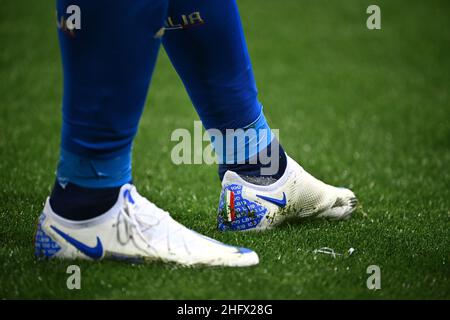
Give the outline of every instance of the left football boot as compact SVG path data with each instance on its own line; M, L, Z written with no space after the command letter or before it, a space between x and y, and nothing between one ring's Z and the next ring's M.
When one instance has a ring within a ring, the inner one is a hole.
M35 239L35 253L38 258L80 259L95 260L110 259L133 262L158 262L173 263L183 266L207 266L240 267L252 266L259 263L258 255L253 251L249 249L227 245L189 229L176 221L166 212L139 194L134 186L130 184L124 184L121 189L115 205L100 216L88 220L80 221L67 220L53 211L48 199L38 221Z
M222 189L219 202L218 215L218 229L222 231L231 230L235 231L262 230L272 229L280 224L288 218L300 218L313 217L340 220L349 218L357 206L357 198L351 190L344 188L338 188L327 184L317 179L304 170L296 161L287 156L287 167L282 177L269 185L262 185L251 183L231 170L226 172L222 181Z

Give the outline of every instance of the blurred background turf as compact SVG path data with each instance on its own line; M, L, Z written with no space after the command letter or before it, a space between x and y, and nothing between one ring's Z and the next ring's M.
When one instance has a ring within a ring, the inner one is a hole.
M32 243L35 221L52 186L58 154L62 87L59 51L56 36L54 1L0 0L0 266L0 298L258 298L263 299L290 298L450 298L449 240L450 84L450 1L415 1L238 0L262 102L272 128L279 128L281 140L287 152L313 174L329 183L353 187L360 199L361 206L352 220L340 223L313 221L288 224L278 230L262 234L221 234L215 230L215 212L220 188L215 166L186 165L176 166L170 161L170 152L175 143L170 141L171 132L177 128L193 129L193 121L198 119L180 82L165 54L161 52L134 149L134 176L141 193L169 211L182 223L220 240L253 248L260 254L261 265L246 269L187 269L159 264L131 265L113 262L76 262L82 269L82 290L70 291L66 287L68 261L41 262L34 259ZM379 4L382 12L382 30L371 31L366 28L366 9L369 4ZM366 267L373 264L381 266L382 289L376 292L366 289ZM313 254L313 250L325 246L343 254L351 247L357 249L352 256L333 257Z

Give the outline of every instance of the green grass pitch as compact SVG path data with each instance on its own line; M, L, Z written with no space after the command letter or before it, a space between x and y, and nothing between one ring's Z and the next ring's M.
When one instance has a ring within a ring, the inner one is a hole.
M134 178L140 192L171 213L173 217L191 228L230 244L250 247L260 254L259 266L242 269L218 268L183 268L159 263L136 265L114 262L76 261L82 272L81 290L68 290L66 285L68 261L37 261L33 255L32 239L36 220L53 183L60 139L62 79L55 23L54 1L41 1L35 6L26 1L0 0L0 298L103 298L272 299L329 298L333 299L450 298L450 178L449 174L450 154L450 6L448 1L362 1L238 0L262 102L272 128L279 128L283 147L310 172L331 184L350 186L357 194L361 204L353 218L345 222L309 221L290 223L268 233L219 233L216 229L216 210L220 188L215 165L172 165L170 133L177 128L193 129L193 121L198 119L181 83L163 51L160 55L134 149ZM366 7L376 3L382 8L382 30L366 29ZM366 287L368 265L378 265L381 269L381 289L373 292ZM354 247L354 254L335 257L313 253L320 247L330 247L340 254Z

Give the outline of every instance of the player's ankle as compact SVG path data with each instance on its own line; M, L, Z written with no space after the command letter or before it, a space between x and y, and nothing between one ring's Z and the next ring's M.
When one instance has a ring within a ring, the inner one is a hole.
M223 177L226 171L232 171L237 173L245 180L252 183L264 185L272 183L279 179L285 172L287 164L287 159L285 151L275 137L272 142L263 150L259 152L256 156L246 161L242 164L220 164L218 170L220 179L223 180Z
M50 204L52 209L57 215L69 220L79 221L91 219L101 215L109 210L116 202L120 192L121 187L95 188L90 188L82 187L72 183L67 183L64 187L56 180L50 198Z

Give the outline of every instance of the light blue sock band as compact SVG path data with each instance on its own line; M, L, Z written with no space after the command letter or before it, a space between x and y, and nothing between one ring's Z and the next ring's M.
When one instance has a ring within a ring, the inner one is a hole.
M246 160L254 158L258 153L266 148L272 141L275 137L267 123L266 119L262 111L257 119L247 126L241 129L231 130L227 130L220 135L216 130L216 132L209 130L212 143L220 164L236 164L245 163Z
M82 157L68 151L61 149L60 157L57 172L57 181L63 186L70 182L79 186L89 188L99 188L118 187L131 181L132 180L131 169L131 152L125 154L111 159L90 159Z

